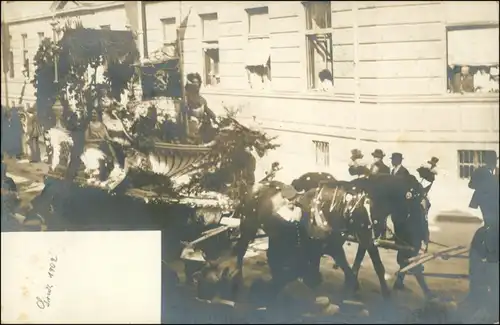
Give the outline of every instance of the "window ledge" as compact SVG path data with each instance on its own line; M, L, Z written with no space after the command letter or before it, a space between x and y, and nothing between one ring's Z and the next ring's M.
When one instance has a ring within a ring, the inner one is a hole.
M405 103L481 103L499 103L499 93L471 93L469 94L447 94L425 95L408 95L404 96L376 95L361 95L360 98L361 103L378 103L382 104Z
M297 99L327 101L331 101L354 102L354 94L340 94L320 92L309 91L305 92L282 92L270 90L231 90L219 88L218 89L212 88L204 88L202 91L203 94L210 95L218 95L241 96L253 97L270 98Z

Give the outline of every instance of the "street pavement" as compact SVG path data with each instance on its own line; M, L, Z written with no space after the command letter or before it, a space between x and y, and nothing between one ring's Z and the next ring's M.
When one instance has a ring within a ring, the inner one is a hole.
M425 270L430 288L436 292L440 297L456 301L462 299L468 290L468 280L462 277L468 273L468 258L461 258L452 258L448 260L436 259L425 264ZM18 186L20 195L22 201L28 202L41 192L43 188L43 177L47 170L46 164L31 165L19 163L15 161L8 161L8 176L12 177ZM451 246L460 245L468 247L474 233L480 224L469 223L435 222L431 227L431 240L442 245ZM259 278L270 278L265 261L265 252L267 248L267 239L260 239L253 243L247 254L245 261L245 281L253 281ZM381 298L378 280L373 269L368 253L360 270L361 293L359 299L364 302L377 303L381 302ZM321 266L322 273L325 281L319 292L328 295L334 292L340 292L343 281L343 275L341 271L334 268L334 264L330 257L324 257ZM406 282L408 290L397 293L397 302L407 308L421 304L422 300L421 290L417 286L416 282L411 276ZM381 256L386 268L386 278L391 286L393 284L395 272L400 268L396 262L396 254L393 250L381 249ZM356 251L356 244L346 243L345 248L348 258L352 264ZM431 244L429 248L430 253L443 248L439 245ZM181 273L182 267L174 263L171 267Z

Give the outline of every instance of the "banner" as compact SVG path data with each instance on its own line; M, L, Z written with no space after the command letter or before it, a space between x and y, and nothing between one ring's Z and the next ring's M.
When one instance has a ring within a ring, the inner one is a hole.
M148 63L141 67L141 78L143 97L144 100L148 100L157 97L161 97L180 98L182 95L182 89L179 68L179 59L173 59L165 62L157 63Z

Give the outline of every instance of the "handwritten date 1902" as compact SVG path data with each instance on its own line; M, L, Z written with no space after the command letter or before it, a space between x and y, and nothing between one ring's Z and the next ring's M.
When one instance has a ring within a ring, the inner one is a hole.
M46 292L46 294L42 297L37 296L36 299L36 304L38 308L43 309L50 307L52 290L53 286L53 285L48 284L45 286ZM50 260L49 268L48 273L49 278L53 278L55 274L55 270L57 261L58 261L57 256L55 257L51 257Z
M55 257L51 257L50 260L49 269L48 274L50 278L52 278L54 277L55 269L55 264L57 261L57 256Z

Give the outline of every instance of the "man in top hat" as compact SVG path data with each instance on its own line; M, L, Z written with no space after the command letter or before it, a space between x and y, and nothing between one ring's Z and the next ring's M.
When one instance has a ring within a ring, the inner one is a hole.
M437 173L436 167L439 160L437 157L432 157L427 163L418 168L417 171L419 175L421 178L421 183L423 187L425 195L426 194L427 195L432 185L435 180Z
M499 193L498 190L498 174L496 174L496 167L498 158L496 152L492 151L487 153L482 157L485 165L478 168L472 173L468 187L475 190L469 206L476 209L479 207L483 215L485 226L498 226L499 205L498 200Z
M496 152L486 152L483 157L483 161L485 165L478 168L472 173L469 184L469 188L474 189L474 192L470 202L469 207L476 209L479 207L483 216L484 226L478 229L473 238L472 244L476 243L476 239L482 232L482 244L485 248L486 258L487 262L498 262L499 232L499 226L498 222L499 214L499 183L498 174L495 172L498 158ZM493 286L498 286L498 281L488 277L474 276L470 278L469 291L469 298L475 300L479 298L482 300L486 297L495 297ZM488 287L492 288L492 294L489 293Z
M361 151L362 150L356 149L352 149L351 151L351 155L349 165L349 174L353 176L357 176L358 178L366 176L368 176L370 172L365 161L363 161L364 156Z
M391 155L391 162L392 164L391 175L402 176L406 176L410 175L409 171L403 166L402 165L403 157L401 153L396 152Z
M421 203L425 213L426 219L427 220L428 213L430 209L431 205L428 195L437 174L436 167L439 160L437 157L432 157L426 164L418 168L417 171L421 179L421 184L423 188L424 197ZM423 227L428 230L428 224ZM426 237L428 238L428 233Z
M385 156L384 152L380 149L376 149L372 152L372 156L374 160L374 161L371 166L370 171L372 175L377 174L389 174L390 172L390 168L382 161Z

